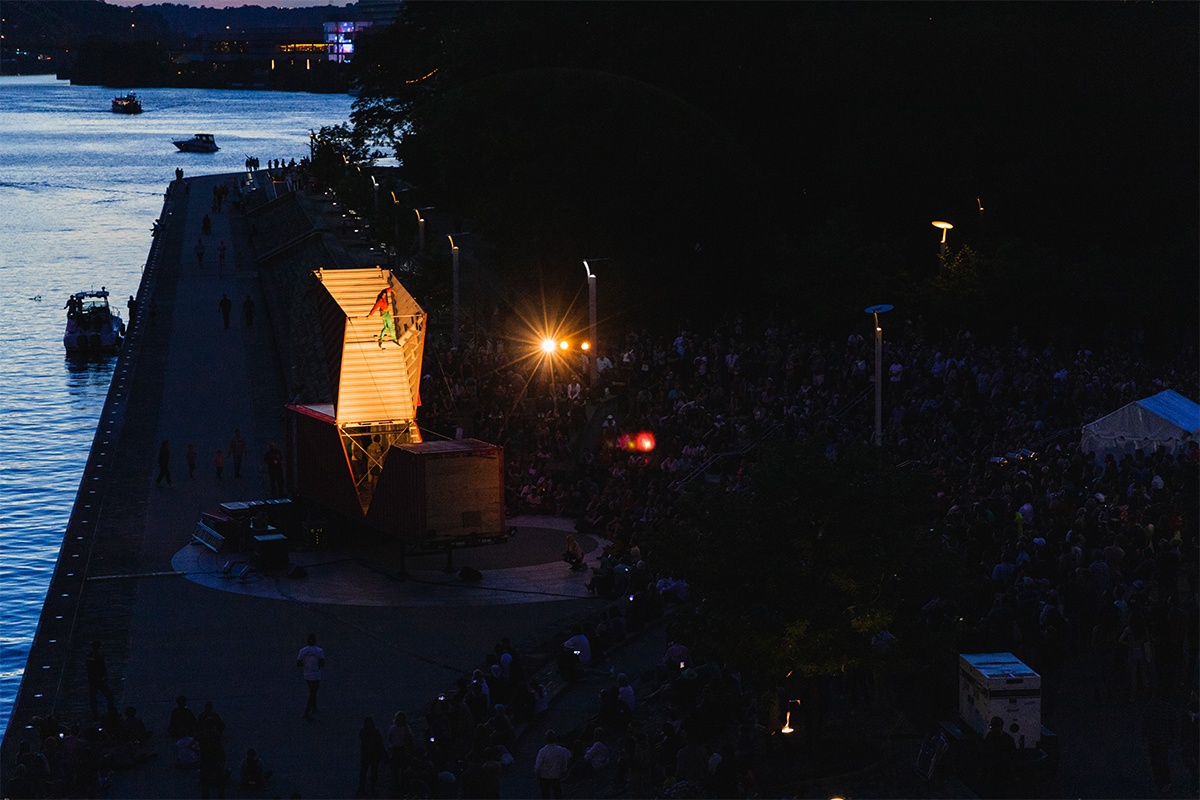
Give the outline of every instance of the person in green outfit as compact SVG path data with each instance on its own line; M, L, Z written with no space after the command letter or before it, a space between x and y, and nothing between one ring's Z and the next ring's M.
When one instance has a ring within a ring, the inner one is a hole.
M378 295L375 303L368 314L368 317L379 311L383 322L383 326L377 338L377 343L382 349L384 337L388 337L394 342L398 342L393 316L393 310L394 291L389 287L385 287Z

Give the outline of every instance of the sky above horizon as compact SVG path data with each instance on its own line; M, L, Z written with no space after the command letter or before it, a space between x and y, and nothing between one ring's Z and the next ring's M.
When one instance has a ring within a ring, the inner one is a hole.
M249 6L289 8L299 8L330 5L337 6L347 6L353 4L352 0L169 0L177 4L195 7L205 7L222 9ZM154 0L105 0L108 4L125 7L154 4Z

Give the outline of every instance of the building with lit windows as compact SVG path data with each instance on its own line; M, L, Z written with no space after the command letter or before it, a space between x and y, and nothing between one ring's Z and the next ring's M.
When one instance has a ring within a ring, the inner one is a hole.
M325 42L329 60L339 63L347 63L351 61L354 53L354 42L356 35L372 26L372 22L364 21L339 21L324 23Z
M352 60L356 36L371 28L381 28L393 24L399 12L402 3L392 0L360 0L355 5L345 8L354 21L334 21L324 23L325 42L329 60L346 64Z

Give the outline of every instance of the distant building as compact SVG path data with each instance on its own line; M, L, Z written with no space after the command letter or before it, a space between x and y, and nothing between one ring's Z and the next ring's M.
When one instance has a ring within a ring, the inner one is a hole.
M328 60L340 63L348 63L353 59L356 36L370 28L381 28L391 25L395 20L402 4L395 0L360 0L353 6L349 6L345 9L351 19L347 21L333 21L324 23L325 42Z
M339 21L324 23L325 42L329 60L339 63L347 63L352 60L354 51L354 41L357 34L372 26L372 22L362 21Z
M369 22L378 27L386 27L394 23L402 6L400 0L360 0L354 7L353 16L357 19Z

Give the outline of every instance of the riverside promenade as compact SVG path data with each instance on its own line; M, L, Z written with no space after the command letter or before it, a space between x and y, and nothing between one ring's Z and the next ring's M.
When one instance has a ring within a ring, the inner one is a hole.
M274 774L268 792L251 795L227 785L228 797L354 797L358 778L358 731L367 715L384 731L394 712L404 710L420 734L428 702L477 667L500 638L508 636L552 694L550 708L522 730L503 776L502 797L537 797L532 763L548 727L571 736L598 710L597 693L620 671L635 679L639 719L650 733L664 712L648 696L653 687L640 680L663 658L669 621L660 621L613 650L579 683L563 684L553 672L551 655L571 624L606 608L559 559L569 521L538 517L510 519L518 534L508 545L456 552L455 564L480 569L483 581L466 585L444 569L444 557L408 558L409 579L401 580L395 547L328 541L321 549L293 550L290 562L306 567L303 579L223 568L244 556L213 553L189 542L200 514L222 502L264 498L269 488L263 454L272 442L283 445L281 408L287 395L279 337L281 305L263 294L273 284L258 273L246 217L229 209L211 213L212 187L249 179L246 174L192 177L170 186L138 296L141 308L116 367L5 738L0 769L10 768L20 741L35 743L33 716L53 714L66 724L90 719L84 660L91 640L100 639L119 709L132 704L155 735L149 744L157 757L143 765L115 772L104 796L126 798L200 797L196 773L176 771L166 725L177 694L196 712L209 700L224 719L227 765L235 771L246 748L255 747ZM969 797L972 790L952 776L921 779L912 767L924 733L884 702L867 711L831 708L825 738L872 754L840 774L829 774L814 751L776 736L759 775L760 797ZM1140 705L1087 697L1094 666L1087 652L1070 653L1058 701L1045 718L1061 739L1062 764L1056 781L1038 797L1147 797L1154 792L1140 732ZM306 691L294 658L311 631L328 654L317 716L302 720ZM656 797L664 787L646 774L615 794L608 775L566 784L567 797ZM212 462L216 449L226 449L235 428L247 439L242 478L234 478L231 459L219 481ZM172 482L155 486L158 447L170 441ZM270 195L271 181L261 172L249 177L254 190ZM189 478L185 454L189 442L198 450L196 474ZM1195 797L1195 788L1178 781L1166 797ZM234 303L228 330L218 306L223 293ZM604 542L581 535L580 542L593 559ZM249 326L241 308L248 296L257 311ZM193 252L198 239L206 244L203 267ZM392 793L390 778L381 777L379 797ZM200 233L205 213L212 217L212 234ZM218 267L220 241L227 243L225 268Z
M306 568L303 580L251 572L239 578L239 554L216 554L189 541L200 514L222 502L264 498L269 487L263 453L271 443L283 444L284 362L273 333L284 328L256 270L246 217L229 209L213 214L209 200L214 186L248 180L245 174L190 177L170 185L139 293L140 311L119 358L3 745L3 765L10 766L22 740L40 750L31 720L50 713L66 724L90 720L85 659L91 640L101 640L117 707L134 706L152 732L153 761L113 772L105 796L127 798L199 797L197 774L176 770L166 725L178 694L198 713L209 700L224 720L227 766L235 771L246 748L254 747L274 774L267 796L325 798L356 796L359 759L358 731L367 715L384 731L394 712L405 710L420 735L428 702L480 665L501 637L509 637L550 693L550 708L522 729L502 783L506 798L538 795L532 764L548 727L573 736L596 714L598 690L614 684L613 673L628 672L643 697L652 688L639 678L652 673L666 649L666 620L661 620L614 649L579 683L563 683L554 672L552 654L572 624L607 608L559 558L570 521L536 517L509 520L518 532L510 544L455 553L455 563L480 569L483 581L464 585L439 556L408 557L408 580L400 580L396 549L329 542L320 549L293 550L289 560ZM873 736L864 726L886 728L887 748L867 772L808 785L819 794L851 787L902 786L905 795L962 796L960 783L919 788L908 766L916 735L864 716L851 736ZM307 690L294 660L310 631L327 653L318 714L310 722L301 718ZM212 462L216 449L225 450L235 428L247 439L247 456L240 479L228 459L219 481ZM567 784L568 797L612 794L609 776ZM630 797L654 797L662 787L645 774L625 792ZM156 485L158 447L169 441L171 481ZM271 195L271 181L260 171L243 186ZM639 712L650 727L664 710L646 699ZM230 326L225 328L219 306L223 294L234 303ZM605 542L579 536L590 561ZM195 476L189 477L185 454L190 443L198 452ZM242 306L248 296L257 313L248 325ZM225 789L230 797L246 796L233 779ZM194 253L198 239L206 248L202 265ZM210 235L201 233L205 213L213 220ZM227 243L223 270L217 256L220 241ZM384 776L380 795L394 789Z
M196 774L177 771L164 729L178 694L197 712L210 700L224 719L228 765L235 770L247 747L255 747L273 771L272 796L352 797L358 779L358 730L368 715L384 730L398 709L420 717L429 701L479 665L502 636L520 646L560 634L578 616L603 607L559 561L564 533L539 521L517 521L519 534L511 545L459 552L455 562L482 570L485 581L467 586L442 570L445 558L409 559L410 580L400 581L390 569L392 553L341 549L336 541L318 551L293 553L292 562L306 564L307 578L295 581L276 575L222 576L221 563L232 558L189 543L200 514L223 502L266 498L269 484L263 456L271 442L282 446L284 386L242 215L210 210L213 186L246 179L245 174L193 177L171 184L139 294L140 312L118 362L4 742L4 765L11 765L20 740L33 740L32 717L52 713L65 723L90 719L85 659L91 640L100 639L118 708L131 704L154 733L155 760L114 774L110 797L151 798L199 796ZM317 717L303 720L306 687L294 660L310 631L328 654ZM248 444L241 478L235 478L231 458L217 480L213 454L226 450L236 428ZM171 481L156 485L158 447L169 441ZM224 294L235 304L230 326L225 329L219 304ZM195 476L189 477L185 454L190 443L199 452ZM248 326L242 306L248 296L258 311ZM198 239L206 246L202 265L193 252ZM227 245L224 269L217 264L220 241ZM211 235L200 232L205 213L212 219Z

